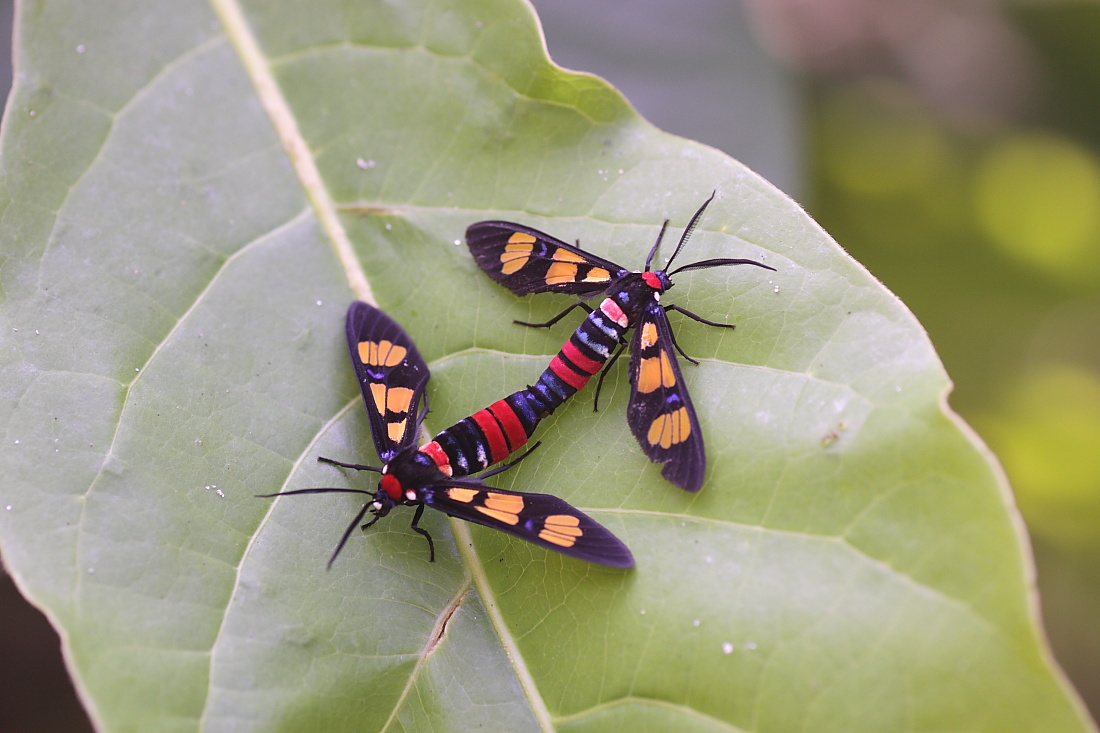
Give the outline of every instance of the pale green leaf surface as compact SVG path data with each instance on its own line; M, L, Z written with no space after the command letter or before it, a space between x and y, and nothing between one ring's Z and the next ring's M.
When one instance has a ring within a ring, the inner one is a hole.
M1091 725L1049 658L1035 616L1026 546L997 468L941 403L949 383L923 331L905 308L834 244L794 203L722 153L654 130L600 79L561 71L548 63L531 9L516 1L234 4L150 6L135 2L22 4L17 25L17 78L3 130L2 382L4 388L0 541L8 570L62 632L71 669L93 718L103 730L319 730L1078 731ZM711 456L706 487L693 496L667 485L639 451L625 424L625 364L610 372L597 414L587 392L546 422L542 448L498 485L558 494L595 515L632 547L638 566L627 573L581 563L431 512L424 520L440 550L435 565L402 511L352 540L330 573L323 564L359 503L345 494L259 501L252 495L296 487L374 484L315 462L316 455L373 461L366 422L343 344L343 312L351 298L371 296L410 331L433 367L431 429L436 431L534 379L569 332L522 330L511 319L545 319L567 303L550 295L517 300L479 273L460 240L468 223L485 218L518 219L637 268L664 217L680 227L712 189L719 191L683 261L719 256L763 258L779 272L734 268L682 274L669 300L739 328L720 332L672 315L681 346L703 363L685 369Z

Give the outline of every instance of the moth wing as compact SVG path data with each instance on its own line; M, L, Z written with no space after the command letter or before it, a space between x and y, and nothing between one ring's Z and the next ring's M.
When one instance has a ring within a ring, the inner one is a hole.
M636 325L632 341L630 369L631 392L627 412L628 425L650 461L663 464L662 475L672 483L688 491L698 491L702 485L706 468L705 447L696 414L679 368L669 322L663 308L656 302L647 307Z
M430 376L428 367L409 335L391 318L379 309L357 300L349 306L346 319L346 334L350 354L368 414L374 444L382 461L387 462L402 448L416 440L417 410Z
M467 244L479 267L494 280L517 295L545 292L569 293L584 296L601 293L618 277L627 272L622 267L545 233L516 223L501 221L483 221L472 224L466 231Z
M561 499L552 495L509 491L491 488L480 482L472 480L449 486L434 487L425 491L425 503L451 516L494 529L573 558L617 568L632 568L635 562L627 546L607 529L583 512Z

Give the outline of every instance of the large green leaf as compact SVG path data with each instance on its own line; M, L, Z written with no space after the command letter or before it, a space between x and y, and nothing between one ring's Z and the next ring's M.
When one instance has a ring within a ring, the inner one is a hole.
M4 560L22 589L58 626L76 682L95 721L106 730L282 729L351 730L1085 730L1091 725L1050 659L1038 628L1025 541L997 466L943 404L949 381L913 316L784 196L722 153L654 130L600 79L561 71L547 61L530 7L513 0L426 2L173 3L170 9L122 2L23 4L17 26L17 78L3 130L3 469L0 528ZM731 334L676 319L679 343L703 363L686 370L712 457L706 487L695 496L670 487L640 453L625 425L626 376L613 369L597 415L586 393L546 423L543 449L501 479L501 486L553 492L590 511L632 546L638 566L627 573L579 563L486 530L427 516L440 556L430 565L405 512L354 538L331 572L323 564L358 503L344 494L259 501L252 494L298 487L373 483L314 462L316 455L374 460L343 342L342 314L350 298L372 298L408 328L435 370L429 428L439 429L534 378L568 331L530 332L510 320L547 317L565 304L551 296L516 300L477 271L460 237L479 218L516 218L636 267L664 217L680 225L713 188L718 191L688 255L764 258L778 273L743 267L684 274L670 298L706 316L739 324Z

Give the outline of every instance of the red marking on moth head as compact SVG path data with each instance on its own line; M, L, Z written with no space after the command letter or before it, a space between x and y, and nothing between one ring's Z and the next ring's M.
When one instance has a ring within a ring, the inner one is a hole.
M644 282L651 288L659 292L663 292L664 288L659 277L653 272L645 272L641 274Z
M393 474L383 474L380 481L380 486L387 495L396 502L401 502L403 490L400 482Z

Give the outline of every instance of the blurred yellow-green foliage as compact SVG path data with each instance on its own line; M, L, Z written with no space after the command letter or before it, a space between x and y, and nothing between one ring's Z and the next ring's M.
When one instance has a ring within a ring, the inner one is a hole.
M1100 4L1068 3L994 6L1025 56L1019 66L989 68L984 83L1028 86L1028 95L1005 108L982 104L981 95L947 102L898 68L873 67L813 77L808 131L812 141L809 209L830 233L908 304L928 330L956 385L950 403L977 431L1002 461L1033 541L1045 621L1056 655L1095 715L1100 711L1100 286Z

